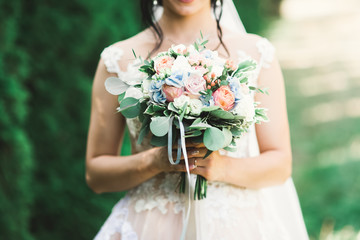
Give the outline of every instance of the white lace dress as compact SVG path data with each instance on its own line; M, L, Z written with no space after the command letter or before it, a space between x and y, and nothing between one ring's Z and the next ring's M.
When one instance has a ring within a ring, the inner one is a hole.
M208 182L207 198L200 201L191 201L190 219L185 239L192 240L303 240L308 239L297 195L292 179L290 177L284 184L277 186L264 188L260 190L254 190L239 188L235 186L218 182ZM126 196L115 205L110 215L96 236L95 240L172 240L180 239L185 211L187 198L185 194L180 194L174 190L179 183L180 173L160 174L129 191ZM101 56L109 72L118 74L119 78L129 83L140 79L134 63L129 64L127 72L120 71L118 63L122 56L122 50L116 47L111 46L104 49ZM238 141L238 152L221 152L234 157L251 157L259 154L255 129L253 126L250 131ZM262 68L267 68L273 59L275 49L267 39L263 38L256 43L261 56L258 66L257 75ZM132 141L137 139L141 125L137 119L126 119ZM133 145L134 151L142 151L151 147L149 139L145 139L141 145ZM196 175L192 175L191 187L194 187ZM239 58L247 57L244 52L239 51Z

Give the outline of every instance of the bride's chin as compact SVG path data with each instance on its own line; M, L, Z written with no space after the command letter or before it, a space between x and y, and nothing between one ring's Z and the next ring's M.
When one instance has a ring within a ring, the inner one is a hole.
M163 0L163 5L168 8L173 12L181 16L186 16L195 14L201 10L201 9L207 5L204 4L210 4L210 0Z

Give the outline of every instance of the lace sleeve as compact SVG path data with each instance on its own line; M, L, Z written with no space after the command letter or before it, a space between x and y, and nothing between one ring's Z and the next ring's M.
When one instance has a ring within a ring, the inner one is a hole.
M111 46L109 46L104 49L100 55L103 60L107 70L110 73L115 73L119 76L121 75L121 71L119 67L118 62L121 58L123 54L123 50L117 47Z
M261 38L256 44L259 52L261 56L260 58L259 65L259 69L264 68L269 68L271 64L274 59L275 52L275 48L269 41L269 40L265 38Z

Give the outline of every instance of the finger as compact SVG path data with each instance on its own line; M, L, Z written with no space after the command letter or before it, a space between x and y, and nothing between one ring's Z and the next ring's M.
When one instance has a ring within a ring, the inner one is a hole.
M208 148L191 148L187 150L188 152L188 156L189 158L200 157L204 157L206 154L208 150L206 149Z
M191 147L193 148L187 148L187 157L189 158L200 157L204 157L206 154L208 150L207 148L197 148ZM177 149L173 149L172 152L173 159L177 159L178 150ZM184 155L182 151L181 153L180 160L184 160Z
M205 167L201 167L199 166L191 170L191 173L194 174L200 175L204 177L205 179L207 176L207 168Z
M185 162L180 162L180 163L175 165L171 165L170 169L172 170L170 171L181 172L186 172L186 169ZM196 168L197 166L194 164L195 160L196 159L189 159L188 164L189 162L189 169L190 171Z
M195 166L196 165L198 167L206 167L208 165L208 161L206 159L200 158L192 158L192 160Z

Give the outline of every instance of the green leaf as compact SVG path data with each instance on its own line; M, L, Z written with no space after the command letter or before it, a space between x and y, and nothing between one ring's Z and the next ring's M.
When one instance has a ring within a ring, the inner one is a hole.
M118 101L119 103L124 99L126 92L121 93L118 97Z
M223 149L230 152L236 152L237 150L237 148L232 146L227 146L229 147L224 147Z
M140 113L140 107L139 100L135 98L129 97L124 99L123 99L120 104L120 111L124 117L129 118L133 118L137 117Z
M223 148L229 146L231 144L233 137L232 133L229 129L225 128L223 128L222 131L224 135L225 139L223 143Z
M229 81L225 80L222 80L220 84L221 86L225 86L224 85L226 86L229 85Z
M176 113L179 113L179 111L173 104L173 102L170 102L168 106L168 110L172 111Z
M132 52L135 58L137 58L136 54L135 53L134 49L132 49Z
M245 77L239 81L241 82L239 83L245 83L249 80L247 79L249 78Z
M223 119L231 120L235 118L233 114L229 112L222 110L218 110L210 112L210 116L211 115L218 118Z
M156 136L160 137L164 136L168 133L169 127L169 117L152 117L151 119L150 128L151 132Z
M185 138L196 137L202 135L202 131L198 130L193 130L195 131L190 131L186 133Z
M243 131L241 129L233 128L230 130L233 136L241 136L241 135Z
M209 150L208 150L206 154L204 155L203 159L205 159L209 156L210 156L213 151Z
M206 106L208 107L204 107L200 110L203 112L209 112L221 109L219 106Z
M167 146L168 142L168 140L167 136L159 137L158 137L154 135L153 135L150 142L151 144L158 147Z
M162 106L157 105L153 105L153 111L156 111L154 112L158 111L162 111L166 110L166 108Z
M114 95L119 95L125 92L129 87L129 85L127 84L122 80L116 77L110 77L106 79L105 83L105 87L108 92Z
M149 115L153 115L154 113L153 106L155 105L149 105L144 112L144 113Z
M150 129L149 122L150 124L150 119L151 118L148 117L144 118L144 120L142 124L142 126L140 130L139 135L137 142L137 144L141 144L143 140L144 137L149 133Z
M207 148L208 149L212 151L216 151L222 148L225 140L225 137L222 131L217 128L213 127L209 128L208 128L205 130L203 140L204 144Z
M194 123L190 126L188 127L191 129L199 129L197 130L211 128L212 126L208 124L203 122L198 122L200 123Z

